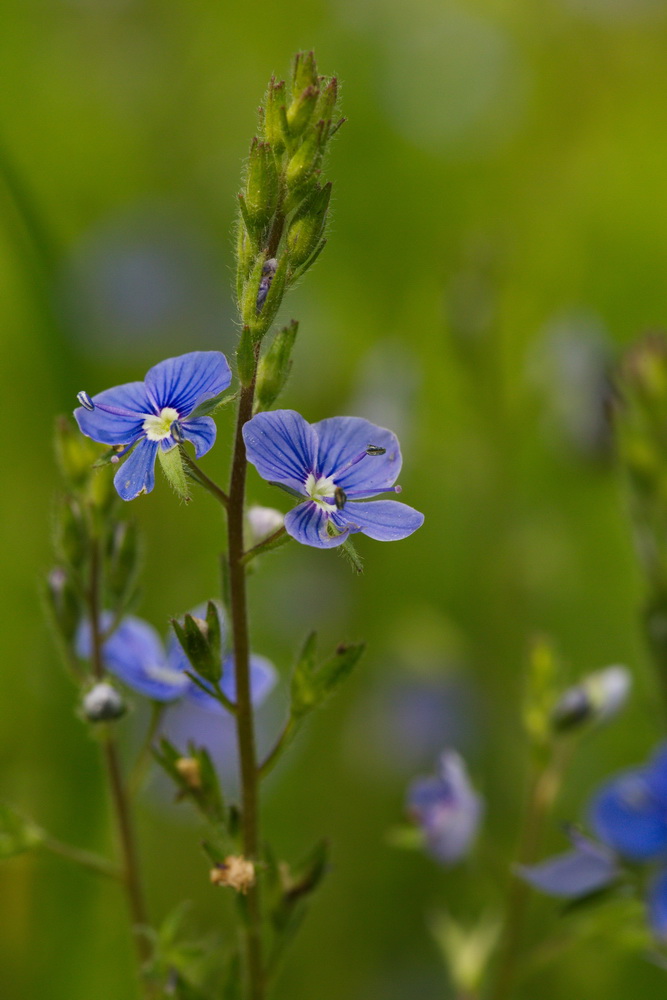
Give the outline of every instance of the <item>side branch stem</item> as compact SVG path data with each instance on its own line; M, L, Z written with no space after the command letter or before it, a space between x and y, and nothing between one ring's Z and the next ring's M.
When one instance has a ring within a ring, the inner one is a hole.
M247 460L242 431L245 424L252 416L255 387L255 374L249 385L242 388L239 402L228 505L228 542L229 582L236 685L236 721L242 792L242 834L244 855L250 860L256 860L259 852L259 823L258 780L254 724L249 671L249 644L243 536ZM248 1000L263 1000L265 990L261 935L261 907L258 886L254 885L247 895L247 920L245 929L248 990ZM256 371L258 345L255 362Z
M544 767L535 766L532 773L516 859L517 864L531 865L537 859L544 823L558 794L569 754L562 743L553 748L550 758ZM508 1000L512 999L520 959L526 909L530 892L530 886L513 872L508 895L499 963L494 984L488 1000Z

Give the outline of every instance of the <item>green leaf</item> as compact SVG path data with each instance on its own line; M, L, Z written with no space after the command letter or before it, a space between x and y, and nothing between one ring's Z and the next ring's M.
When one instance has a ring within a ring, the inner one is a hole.
M33 849L39 846L45 840L45 834L37 825L20 814L14 807L4 803L0 803L0 859L6 859Z
M172 487L180 498L187 502L191 499L189 488L188 480L185 473L182 456L179 447L174 447L166 451L161 447L158 447L158 456L161 466L166 477Z
M293 673L291 688L291 717L296 720L321 704L330 697L351 672L365 649L365 643L347 644L340 644L333 654L318 666L315 665L316 647L316 633L311 633L306 641Z

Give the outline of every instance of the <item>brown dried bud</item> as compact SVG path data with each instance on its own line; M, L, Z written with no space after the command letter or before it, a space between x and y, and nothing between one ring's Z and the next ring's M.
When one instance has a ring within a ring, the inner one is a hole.
M239 893L246 894L255 883L255 869L253 863L242 856L231 856L226 857L223 863L219 864L210 871L210 880L213 885L233 887Z

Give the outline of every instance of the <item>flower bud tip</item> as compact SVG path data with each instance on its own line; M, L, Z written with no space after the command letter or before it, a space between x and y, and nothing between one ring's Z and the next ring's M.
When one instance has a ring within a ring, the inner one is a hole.
M95 405L92 400L88 393L83 390L77 393L77 399L81 406L83 406L86 410L91 411L95 410Z

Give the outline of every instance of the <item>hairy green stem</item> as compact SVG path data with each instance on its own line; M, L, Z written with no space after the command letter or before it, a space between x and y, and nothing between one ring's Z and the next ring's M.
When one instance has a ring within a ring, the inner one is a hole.
M293 737L296 728L294 720L291 717L287 722L283 730L274 746L265 759L258 768L258 773L260 778L264 778L273 768L278 761L283 751Z
M242 562L245 566L252 561L255 557L271 550L289 541L290 537L287 533L285 528L282 526L277 530L245 552L242 558Z
M259 852L259 783L257 769L254 722L249 671L249 645L245 567L243 563L244 549L244 517L247 459L242 431L245 424L252 416L255 387L254 373L250 384L242 388L239 402L232 465L228 511L228 550L229 582L236 685L236 727L241 776L242 804L242 839L244 857L256 862ZM248 1000L263 1000L265 989L261 934L262 920L259 890L256 884L248 891L245 933ZM257 363L257 348L255 359L255 374Z

